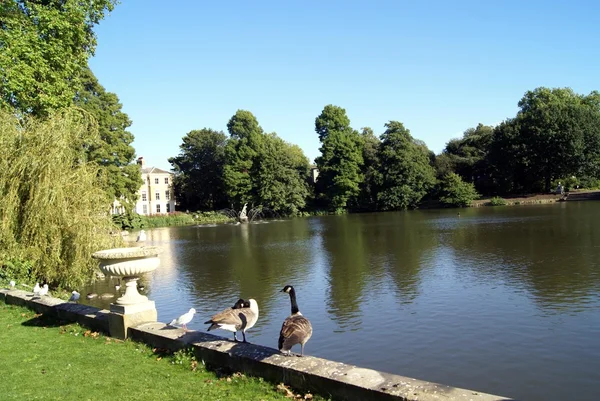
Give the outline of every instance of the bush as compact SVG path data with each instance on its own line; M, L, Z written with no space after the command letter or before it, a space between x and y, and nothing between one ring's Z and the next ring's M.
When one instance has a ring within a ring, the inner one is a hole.
M111 201L98 184L98 166L86 162L85 149L97 141L97 127L94 120L86 113L76 108L50 116L45 120L27 119L21 120L8 113L0 112L0 147L3 155L0 159L0 198L2 202L0 209L0 266L5 274L28 275L27 280L45 282L52 286L77 287L92 277L97 264L90 256L95 251L122 245L122 238L109 235L115 229L107 212Z
M492 206L503 206L507 205L507 201L504 198L498 197L497 196L492 198L488 201L487 205Z
M439 184L439 199L445 206L464 207L471 206L473 200L479 198L479 195L475 189L474 185L471 183L464 182L460 176L454 173L448 173L443 178Z

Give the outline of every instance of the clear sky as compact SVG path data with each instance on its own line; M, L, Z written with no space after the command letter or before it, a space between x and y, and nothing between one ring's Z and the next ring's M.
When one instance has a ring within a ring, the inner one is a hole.
M97 28L98 48L89 64L103 86L120 97L124 110L131 118L137 156L144 156L148 165L170 170L169 158L177 155L185 133L206 127L226 132L226 123L239 108L253 112L265 132L274 132L287 141L299 145L311 161L319 155L319 143L313 122L327 103L345 107L353 128L372 127L378 136L384 131L384 124L390 120L402 121L414 137L422 140L438 154L448 141L480 123L494 125L516 114L518 102L525 92L540 86L569 87L581 94L600 89L600 1L506 0L446 1L350 1L192 1L123 0Z

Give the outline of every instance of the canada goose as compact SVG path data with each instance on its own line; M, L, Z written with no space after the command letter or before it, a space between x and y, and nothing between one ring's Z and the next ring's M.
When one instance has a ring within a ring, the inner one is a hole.
M168 324L172 326L176 325L180 325L185 329L183 330L187 331L187 329L186 325L191 322L196 311L193 307L188 312L171 321L171 322Z
M208 331L219 328L225 330L230 331L234 333L234 341L238 341L236 336L237 331L241 330L243 335L243 342L247 342L245 335L245 331L253 327L258 319L259 315L259 309L256 300L250 298L247 302L240 298L232 308L228 308L221 312L211 317L212 318L204 323L212 325L208 327Z
M289 294L291 303L291 315L287 318L284 321L281 328L278 344L278 349L285 354L290 355L291 349L294 345L299 344L301 345L301 356L303 356L304 345L311 338L313 330L310 321L301 314L297 304L295 291L293 287L287 284L281 291Z

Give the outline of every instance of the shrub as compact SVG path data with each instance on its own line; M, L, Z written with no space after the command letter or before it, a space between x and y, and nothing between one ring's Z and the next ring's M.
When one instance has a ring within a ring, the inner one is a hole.
M464 182L460 176L455 173L447 173L439 183L439 198L442 203L447 206L462 207L466 207L471 205L473 200L479 198L479 195L475 189L474 185L471 183Z
M504 198L498 197L497 196L490 199L487 204L490 206L503 206L507 205L507 201Z

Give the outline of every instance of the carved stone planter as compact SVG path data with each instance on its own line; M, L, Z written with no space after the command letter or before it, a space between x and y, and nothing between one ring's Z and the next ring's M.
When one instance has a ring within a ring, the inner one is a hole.
M153 271L161 264L158 256L160 252L160 248L152 246L119 248L97 251L91 257L98 260L100 270L106 275L122 277L126 287L124 295L110 305L109 328L111 336L119 338L127 338L128 328L146 322L156 321L157 315L154 301L150 301L147 297L140 294L137 289L137 282L140 275Z
M159 266L160 262L158 255L161 250L157 247L149 246L147 247L134 247L109 249L96 252L91 256L99 261L99 269L106 275L123 277L126 287L124 295L116 300L116 304L121 305L132 305L148 301L147 297L140 294L137 289L137 281L140 275L154 270Z

